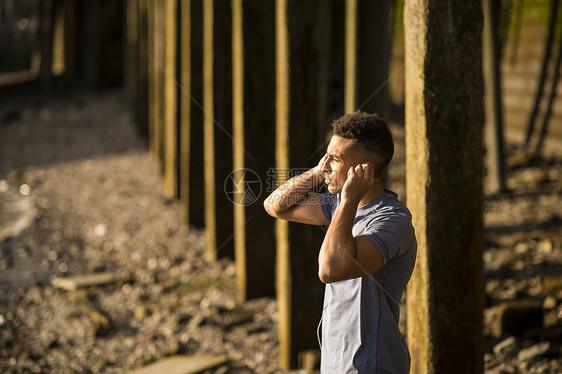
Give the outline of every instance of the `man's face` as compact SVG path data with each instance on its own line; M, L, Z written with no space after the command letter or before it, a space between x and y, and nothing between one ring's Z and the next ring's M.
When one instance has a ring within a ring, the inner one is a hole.
M360 157L357 151L353 149L354 140L340 137L336 135L333 135L327 148L326 154L328 156L322 166L321 170L330 193L340 193L347 178L347 171L353 166L355 166L361 162Z

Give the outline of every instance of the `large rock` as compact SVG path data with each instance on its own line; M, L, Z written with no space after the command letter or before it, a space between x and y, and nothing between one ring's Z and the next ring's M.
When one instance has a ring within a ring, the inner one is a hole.
M509 335L520 336L527 330L533 327L543 327L543 315L542 302L539 300L513 300L511 301L505 301L500 304L491 326L491 332L493 336L500 337Z

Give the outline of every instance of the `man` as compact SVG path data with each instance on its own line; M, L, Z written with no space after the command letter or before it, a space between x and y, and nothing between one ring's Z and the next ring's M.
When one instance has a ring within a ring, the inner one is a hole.
M413 270L417 247L410 211L399 201L394 193L383 189L380 177L394 154L392 135L384 120L373 114L356 112L342 116L332 124L334 132L325 154L317 166L279 186L264 202L265 209L273 217L313 225L329 225L318 256L318 273L320 280L326 284L322 325L321 373L408 373L410 364L409 352L398 327L399 315L399 301ZM309 192L322 182L326 183L329 192L321 195Z

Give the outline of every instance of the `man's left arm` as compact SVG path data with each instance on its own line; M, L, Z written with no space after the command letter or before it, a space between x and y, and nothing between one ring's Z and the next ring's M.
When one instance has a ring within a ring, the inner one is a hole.
M369 183L370 168L363 170L351 168L348 173L348 177L342 191L342 200L333 217L322 244L318 259L319 265L319 277L322 282L327 283L355 278L373 273L383 266L384 260L378 248L367 238L363 236L353 237L352 230L357 209L362 196L361 192Z

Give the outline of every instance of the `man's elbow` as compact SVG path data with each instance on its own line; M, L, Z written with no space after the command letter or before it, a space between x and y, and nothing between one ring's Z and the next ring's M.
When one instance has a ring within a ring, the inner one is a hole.
M275 218L278 218L277 213L274 208L273 204L269 203L268 200L269 199L265 199L263 203L263 206L266 212L271 216Z
M319 266L318 275L320 281L326 284L332 283L338 280L339 280L334 271L329 268L328 266L324 265L325 266L321 265Z

